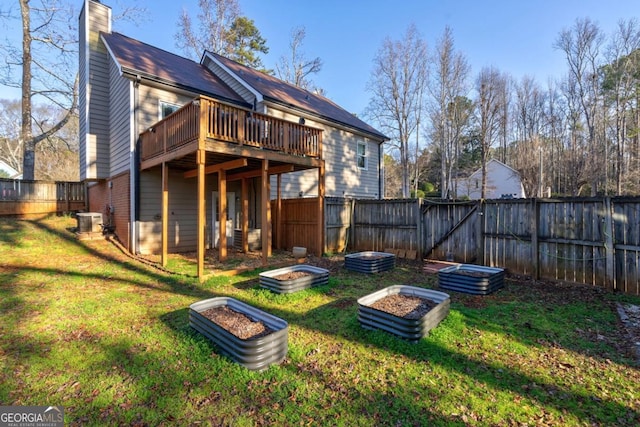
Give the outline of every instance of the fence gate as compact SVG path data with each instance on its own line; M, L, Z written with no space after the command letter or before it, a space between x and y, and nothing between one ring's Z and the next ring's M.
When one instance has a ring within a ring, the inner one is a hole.
M422 210L422 241L425 246L424 251L424 258L446 259L458 262L471 263L476 262L482 264L482 232L480 228L482 215L480 202L472 202L444 203L424 200Z

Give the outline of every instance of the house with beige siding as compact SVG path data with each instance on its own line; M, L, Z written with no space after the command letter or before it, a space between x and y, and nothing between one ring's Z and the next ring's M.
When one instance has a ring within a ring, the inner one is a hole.
M244 250L257 230L264 258L271 252L271 199L317 197L317 216L323 218L323 197L381 198L383 191L382 145L387 138L377 130L325 97L302 89L213 53L205 52L198 63L111 30L111 9L99 1L85 0L79 19L80 59L80 160L81 178L88 183L90 211L101 212L130 252L143 254L160 253L165 261L167 252L197 251L200 273L205 248L218 247L221 258L235 238ZM311 252L322 252L321 244ZM323 231L318 228L320 242Z

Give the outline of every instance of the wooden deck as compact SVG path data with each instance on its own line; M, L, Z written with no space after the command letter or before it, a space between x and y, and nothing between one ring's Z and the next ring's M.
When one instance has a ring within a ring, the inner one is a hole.
M226 190L228 181L242 180L242 232L243 250L248 251L248 178L261 177L261 189L262 259L265 266L272 249L272 236L270 176L277 175L277 194L280 201L280 174L307 169L317 169L318 181L317 217L323 220L324 176L324 161L322 157L322 130L276 118L200 96L140 134L140 170L161 166L162 175L162 265L167 264L168 209L169 190L168 179L169 169L183 171L185 179L196 178L194 184L197 188L197 239L198 277L204 281L204 264L206 215L205 175L217 173L217 188L220 196L218 210L220 229L219 257L222 262L227 256L226 233ZM317 253L323 254L323 227L317 227ZM276 213L282 204L276 202Z
M246 157L259 159L272 158L280 162L296 164L309 167L317 167L317 163L311 160L322 159L322 130L283 120L219 102L207 97L201 96L151 127L140 135L141 170L147 169L160 164L182 158L199 150L236 157Z

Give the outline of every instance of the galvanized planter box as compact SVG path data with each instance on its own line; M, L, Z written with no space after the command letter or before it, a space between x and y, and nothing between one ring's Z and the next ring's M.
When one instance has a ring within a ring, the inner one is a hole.
M288 323L281 319L242 302L229 297L216 297L191 304L189 312L189 325L212 341L220 350L224 354L228 356L233 360L251 370L266 370L270 365L279 363L286 357L288 350ZM237 337L200 313L208 309L222 306L226 306L249 317L253 320L262 322L274 331L268 335L253 339L244 340Z
M365 296L358 299L358 319L362 327L368 329L379 329L393 334L410 341L417 341L426 336L430 330L434 328L448 315L450 306L450 298L448 294L433 290L405 285L394 285ZM437 305L419 319L408 319L369 307L380 299L394 294L398 294L423 298L432 301Z
M328 283L329 274L328 270L313 266L304 264L300 264L281 268L264 272L259 274L259 279L261 287L269 289L277 293L291 293L312 287L324 285ZM297 272L303 272L308 274L304 276L294 279L280 280L276 277L287 274Z
M345 267L347 270L370 274L371 273L377 273L393 269L395 266L395 255L390 253L370 251L356 253L345 256Z
M439 288L465 293L479 295L486 295L494 292L504 286L504 269L466 264L456 265L439 270L438 274Z

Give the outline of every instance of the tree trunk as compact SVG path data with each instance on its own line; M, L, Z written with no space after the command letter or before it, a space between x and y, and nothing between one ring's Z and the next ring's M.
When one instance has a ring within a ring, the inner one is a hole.
M23 142L24 149L23 158L23 179L27 180L31 180L35 179L35 146L32 133L31 120L32 113L31 108L31 82L32 78L31 67L32 63L31 50L31 41L29 0L20 0L22 23L23 50L22 59L22 80L21 107L22 111L21 118L21 135Z

